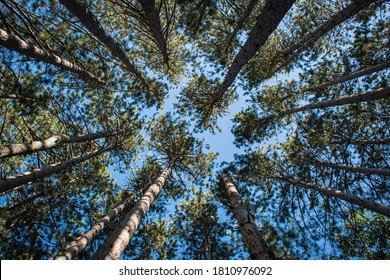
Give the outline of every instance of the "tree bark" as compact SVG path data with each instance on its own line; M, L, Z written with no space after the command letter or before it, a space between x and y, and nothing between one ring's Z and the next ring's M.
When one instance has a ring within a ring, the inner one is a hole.
M341 97L341 98L314 103L289 109L267 117L258 120L262 123L276 118L280 118L294 113L307 111L315 109L322 109L332 107L342 106L345 105L371 101L382 99L390 97L390 87L384 87L386 88L381 88L373 90L369 92L354 95L350 96Z
M351 80L367 75L380 71L384 70L390 67L390 61L385 61L385 62L357 71L354 72L350 74L340 77L328 82L315 86L310 87L303 90L302 91L302 92L307 91L318 91L323 90L331 86L345 82Z
M71 260L75 258L81 251L85 249L88 244L107 226L108 226L111 221L116 217L136 199L136 197L144 191L146 187L141 190L133 194L121 204L116 207L110 212L105 216L96 224L89 230L83 234L78 238L67 246L64 251L57 254L54 258L54 260Z
M282 181L298 186L308 189L312 189L329 196L337 198L345 201L359 206L366 209L376 212L376 213L390 217L390 207L356 196L337 190L318 185L308 183L290 178L283 177L279 175L275 174L267 174L267 176Z
M102 138L113 135L116 132L110 131L105 131L89 134L72 136L64 135L54 135L44 140L40 141L32 141L21 144L12 144L5 146L0 147L0 158L7 158L15 156L19 156L34 153L32 152L42 151L46 150L51 149L65 143L75 143L88 141L97 139Z
M225 174L222 174L222 178L228 196L228 200L231 207L234 215L238 221L240 231L243 237L244 242L248 249L251 257L251 259L260 260L273 260L277 258L271 249L270 249L262 237L258 228L255 223L254 219L247 209L243 203L239 194L236 188L229 177Z
M60 0L60 3L66 7L74 16L78 18L83 25L99 40L111 51L113 55L119 59L127 67L128 71L134 74L141 82L143 86L149 90L149 84L134 64L130 60L123 49L121 47L103 28L100 23L87 6L82 3L78 0Z
M167 43L162 32L161 26L160 19L158 12L156 9L154 0L140 0L140 3L142 8L145 13L146 18L149 24L150 29L155 39L159 49L163 57L164 62L169 68L169 60L167 47Z
M76 74L85 80L104 85L106 81L102 81L102 80L91 73L75 65L69 61L52 53L46 51L36 46L31 44L15 35L9 34L4 30L0 28L0 45L1 45L11 50L18 52L23 55L34 58L38 61L42 61L56 66L64 70L72 72Z
M92 259L107 260L114 260L119 259L122 253L130 241L141 221L143 217L147 212L149 208L160 192L165 183L166 179L169 175L171 171L171 166L167 169L165 169L152 185L149 186L147 190L138 202L120 222L117 228L113 232L99 248L92 257Z
M264 44L272 33L277 27L285 15L294 4L295 0L286 0L282 1L276 0L267 0L267 1L261 13L258 18L254 27L249 34L248 39L237 54L228 70L228 72L219 88L216 96L216 100L222 99L222 97L234 81L236 77L243 67L257 52Z
M15 190L25 187L25 185L35 181L41 180L53 174L58 173L64 170L77 164L99 155L113 148L114 147L107 147L94 152L88 153L83 156L74 157L63 162L55 163L45 167L36 169L12 176L0 180L0 196Z

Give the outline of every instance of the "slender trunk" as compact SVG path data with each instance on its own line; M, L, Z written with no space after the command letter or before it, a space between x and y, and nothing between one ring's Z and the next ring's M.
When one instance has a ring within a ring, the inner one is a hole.
M160 192L165 182L171 171L171 166L167 169L165 169L152 185L149 186L147 190L138 202L120 222L118 226L102 245L98 249L92 257L92 259L111 260L119 259L123 251L127 246L139 225L143 217L147 212L149 208Z
M53 174L58 173L64 170L77 164L99 155L113 148L114 147L107 147L94 152L88 153L83 156L74 157L63 162L55 163L45 167L36 169L12 176L0 180L0 196L10 192L24 187L28 184L35 181L41 180Z
M83 234L65 248L65 250L57 254L54 258L54 260L71 260L75 258L80 252L86 248L86 247L106 226L125 209L133 203L137 196L144 192L146 187L141 190L133 194L121 204L116 207L110 212L105 216L96 224L89 230Z
M345 82L351 80L367 75L380 71L384 70L390 67L390 61L385 61L385 62L357 71L354 72L350 74L340 77L328 82L315 86L307 88L301 91L320 91L325 89L331 86Z
M277 27L285 15L294 4L295 0L286 0L282 1L276 0L267 0L267 1L261 13L257 19L257 21L254 27L249 34L248 39L237 54L228 70L228 72L217 93L216 100L222 99L222 97L234 81L236 77L245 64L251 59L264 44L272 33Z
M160 19L158 12L156 9L154 0L140 0L140 3L142 8L145 13L146 18L149 24L150 29L161 53L163 57L164 62L169 68L169 60L167 48L167 43L162 32L161 26Z
M314 184L312 184L290 178L283 177L276 174L267 174L269 177L292 184L298 186L308 189L312 189L332 197L338 198L345 201L359 206L385 216L390 217L390 207L356 196L337 190Z
M357 13L366 8L371 4L379 0L353 0L348 6L337 13L330 19L325 23L319 27L312 33L300 40L299 43L295 45L287 51L280 53L281 56L287 54L287 57L283 61L283 65L274 70L272 74L276 73L281 70L281 68L287 65L297 57L304 51L310 48L322 37L330 31L345 21L351 18L357 14Z
M72 72L76 74L82 78L87 81L91 81L100 84L104 84L106 83L91 73L75 65L69 61L52 53L46 51L36 46L31 44L15 35L9 34L4 30L0 28L0 45L24 55L34 58L38 61L42 61L56 66L64 70Z
M23 155L30 154L34 152L47 150L58 146L65 143L73 143L84 142L97 139L102 138L113 135L115 133L112 131L105 131L89 134L73 136L63 135L54 135L44 140L40 141L32 141L21 144L11 144L7 146L0 146L0 158L6 158Z
M348 166L340 165L332 163L316 161L312 161L309 163L319 166L332 167L330 168L345 170L347 171L360 173L373 174L384 176L390 176L390 169L370 168L363 167L357 166Z
M390 98L390 87L384 87L386 88L381 88L370 91L365 93L348 96L343 97L336 99L314 103L289 109L267 117L261 119L258 121L262 123L277 118L281 118L285 116L299 112L309 111L315 109L320 109L358 103L363 102L372 101L386 98Z
M66 7L74 16L78 18L83 25L99 40L112 52L112 54L125 64L128 70L136 76L141 82L143 86L149 90L149 84L134 64L130 60L118 42L115 41L103 28L100 23L94 15L87 6L78 0L60 0L60 3Z
M270 249L262 237L258 228L255 223L254 219L243 203L239 194L235 186L230 179L226 174L222 174L222 178L228 197L229 204L232 208L233 213L239 224L239 228L243 237L244 242L248 249L251 257L251 259L262 260L272 260L277 258L271 249Z

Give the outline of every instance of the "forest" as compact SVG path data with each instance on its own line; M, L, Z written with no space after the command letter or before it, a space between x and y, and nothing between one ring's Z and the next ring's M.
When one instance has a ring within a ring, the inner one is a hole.
M390 259L390 1L379 0L0 0L0 260L310 260Z

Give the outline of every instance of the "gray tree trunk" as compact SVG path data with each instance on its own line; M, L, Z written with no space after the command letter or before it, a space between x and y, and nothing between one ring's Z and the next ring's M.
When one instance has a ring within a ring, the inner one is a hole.
M248 249L251 257L251 259L260 260L272 260L277 258L271 249L270 249L262 237L258 228L255 223L254 219L243 203L239 194L235 186L232 182L230 178L226 174L222 174L222 178L228 197L229 204L232 208L233 213L237 220L239 224L239 228L241 233L243 237L244 242Z
M67 246L64 251L57 254L54 258L54 260L71 260L75 258L80 252L86 248L86 247L106 226L126 208L131 205L137 197L139 195L143 192L145 188L133 194L121 204L116 207L99 221L98 223L94 225L91 229L84 233L74 241Z
M236 77L243 67L257 52L264 44L272 33L277 27L285 15L294 4L295 0L286 0L282 1L278 0L267 0L267 1L261 13L257 19L257 21L254 27L249 34L248 38L244 45L243 45L230 66L224 80L220 86L216 95L216 100L220 100L234 81Z
M103 28L100 23L87 6L78 0L60 0L60 3L66 7L74 16L78 18L83 25L99 40L112 52L112 54L125 64L129 72L133 73L141 82L143 86L149 90L149 84L134 64L130 60L123 49L121 47Z
M139 225L143 217L147 212L149 208L160 192L165 183L166 179L169 175L171 171L171 167L165 169L152 185L150 185L144 194L134 207L124 217L120 222L117 228L113 232L99 248L92 257L92 259L105 260L114 260L119 259L122 253L130 241Z
M283 177L279 175L275 174L267 174L267 176L282 181L298 186L308 189L312 189L332 197L338 198L345 201L359 206L366 209L376 212L376 213L390 217L390 207L356 196L342 192L342 191L337 190L318 185L308 183L290 178Z
M24 187L28 184L35 181L41 180L53 174L58 173L77 164L99 155L113 148L114 147L107 147L94 152L88 153L83 156L74 157L63 162L55 163L45 167L36 169L12 176L0 180L0 195L3 195L7 193Z
M40 141L32 141L21 144L11 144L7 146L0 146L0 158L8 158L10 157L24 155L34 153L32 152L47 150L58 146L65 143L75 143L88 141L106 137L114 134L114 131L105 131L89 134L72 136L64 135L54 135L44 140Z
M76 74L85 80L100 84L105 84L105 81L103 81L91 73L75 65L69 61L50 52L44 50L36 46L31 44L15 35L10 34L4 30L0 28L0 45L1 45L11 50L18 52L23 55L34 58L38 61L42 61L56 66L64 70L72 72Z

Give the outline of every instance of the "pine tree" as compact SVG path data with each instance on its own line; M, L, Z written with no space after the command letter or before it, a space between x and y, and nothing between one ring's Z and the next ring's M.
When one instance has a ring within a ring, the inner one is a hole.
M0 215L0 259L203 259L310 259L388 259L387 220L389 216L390 140L389 65L389 1L359 0L342 1L208 0L122 0L92 1L70 0L50 1L0 0ZM231 124L234 142L228 137L218 138ZM213 152L216 144L221 151L220 155ZM231 155L235 160L220 161ZM234 177L234 185L228 177L224 173ZM234 152L230 144L237 144Z

